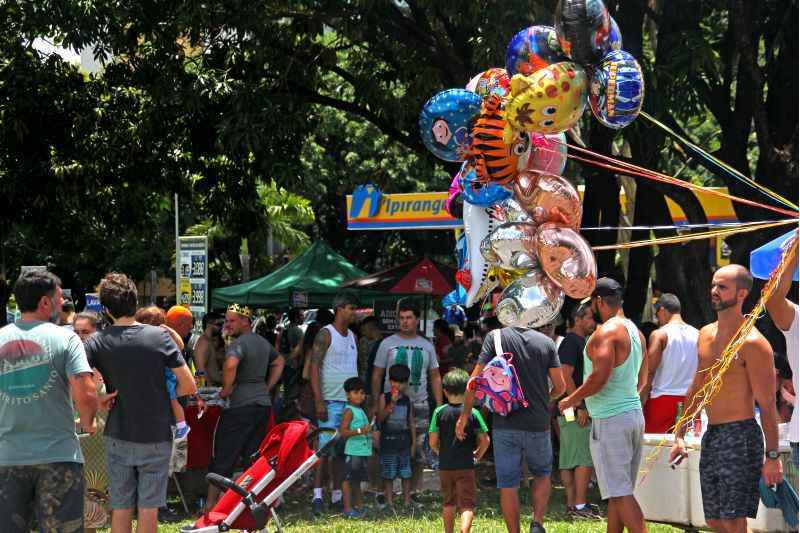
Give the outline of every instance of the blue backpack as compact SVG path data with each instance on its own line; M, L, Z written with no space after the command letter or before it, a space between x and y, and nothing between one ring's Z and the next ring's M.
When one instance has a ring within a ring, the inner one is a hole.
M528 406L521 388L518 376L512 363L513 354L502 351L500 330L495 330L494 337L495 355L482 370L481 374L470 379L469 388L475 391L475 398L492 412L502 416L506 416L515 411Z

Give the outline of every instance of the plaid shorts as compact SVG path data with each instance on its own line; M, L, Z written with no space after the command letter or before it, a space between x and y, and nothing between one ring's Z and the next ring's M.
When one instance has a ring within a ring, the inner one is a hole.
M410 449L394 452L386 452L381 449L380 456L381 478L385 480L393 480L399 477L402 479L410 479L412 476Z

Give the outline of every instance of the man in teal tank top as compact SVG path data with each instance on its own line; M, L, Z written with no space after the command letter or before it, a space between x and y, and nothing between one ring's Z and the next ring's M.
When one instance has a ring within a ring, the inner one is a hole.
M592 421L590 449L602 498L608 500L607 532L622 531L624 527L633 533L646 531L643 514L633 495L640 463L644 422L640 394L646 383L647 371L647 359L643 356L644 338L632 321L626 318L622 309L622 286L612 278L600 278L591 297L587 298L599 326L587 342L584 352L584 383L571 394L559 402L559 411L578 405L584 399Z

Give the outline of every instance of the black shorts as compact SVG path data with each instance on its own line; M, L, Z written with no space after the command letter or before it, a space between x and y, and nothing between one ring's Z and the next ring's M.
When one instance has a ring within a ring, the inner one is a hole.
M256 453L265 436L269 415L270 407L260 406L245 406L224 410L221 415L215 433L213 455L208 471L230 478L241 461L242 468L247 468L251 463L251 456Z
M345 480L349 482L359 482L368 480L367 471L367 467L369 459L369 456L357 456L345 455Z
M4 533L27 533L31 530L30 523L34 511L40 531L57 531L65 533L73 533L83 532L84 522L84 488L85 484L82 464L73 462L63 462L39 465L21 466L0 466L0 516L4 525L0 527Z
M759 481L764 460L764 450L762 430L753 418L729 423L710 425L703 437L699 469L705 519L730 519L748 517L755 519L759 502Z

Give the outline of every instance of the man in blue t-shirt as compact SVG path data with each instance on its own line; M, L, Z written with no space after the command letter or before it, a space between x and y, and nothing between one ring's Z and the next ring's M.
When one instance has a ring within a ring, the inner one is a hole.
M56 325L62 305L62 292L59 278L43 269L24 272L15 283L14 294L21 313L21 320L0 329L0 510L4 532L29 532L32 512L36 512L40 531L79 531L83 529L84 491L83 459L77 436L73 408L73 399L80 416L79 426L82 432L94 433L98 398L82 342L75 333Z

